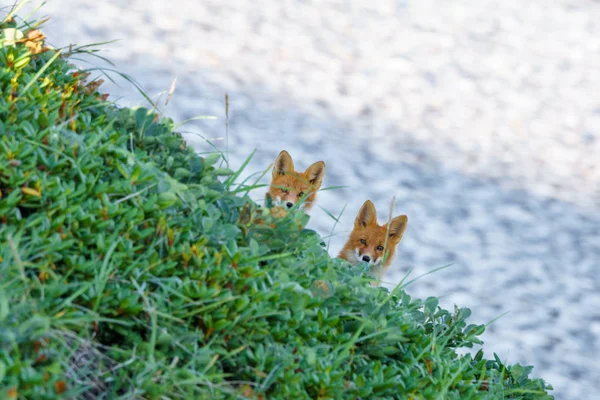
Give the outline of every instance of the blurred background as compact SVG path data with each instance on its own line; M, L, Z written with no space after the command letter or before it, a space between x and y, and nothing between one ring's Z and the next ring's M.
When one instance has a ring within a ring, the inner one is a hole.
M218 119L191 121L180 129L199 153L212 150L205 138L227 151L234 170L256 149L244 176L263 171L283 148L289 151L300 170L321 159L328 165L324 186L346 186L321 193L308 226L328 237L330 255L336 255L350 232L357 210L367 198L372 200L384 220L391 200L396 195L394 215L408 214L409 226L384 284L391 288L410 271L412 278L449 263L453 266L419 279L407 289L415 297L440 296L443 307L471 307L473 323L487 323L508 312L489 327L483 337L487 358L495 351L503 361L535 366L533 373L554 385L556 399L590 399L600 393L600 70L600 2L591 0L440 0L314 1L304 0L100 1L50 0L35 16L51 16L43 31L53 46L121 40L100 46L117 69L135 78L154 100L163 92L160 109L177 121L208 114ZM100 89L123 105L148 105L131 84L113 75L118 85L107 83ZM229 131L225 140L225 93L229 93ZM162 105L175 77L177 87L166 109ZM108 66L99 59L78 62L81 67ZM252 197L262 202L265 190L255 190ZM337 225L330 215L341 216Z

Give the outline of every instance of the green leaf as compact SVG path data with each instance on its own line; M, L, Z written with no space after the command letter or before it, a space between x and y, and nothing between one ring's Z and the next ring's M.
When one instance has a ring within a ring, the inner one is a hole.
M434 313L439 303L439 302L438 298L434 297L429 297L425 300L424 305L425 311L430 314Z
M214 173L218 176L224 176L233 175L234 172L228 168L217 168Z
M6 292L4 290L0 291L0 322L4 321L7 317L8 317L10 308L9 309L9 304Z
M221 154L219 153L214 153L207 155L204 159L204 164L208 166L214 165L221 157Z
M4 379L6 375L7 367L6 369L6 364L2 361L0 359L0 382L4 382Z

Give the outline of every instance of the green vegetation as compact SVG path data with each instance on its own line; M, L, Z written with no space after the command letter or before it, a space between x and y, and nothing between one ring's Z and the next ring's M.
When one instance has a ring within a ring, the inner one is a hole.
M241 173L218 167L224 158L217 152L200 157L174 131L174 122L147 109L118 108L97 92L99 83L85 81L89 74L68 63L69 57L81 50L44 49L42 35L30 24L20 24L9 18L0 27L0 398L41 399L58 398L329 399L390 398L407 399L550 399L543 379L528 379L531 367L504 365L497 356L488 361L482 354L460 356L456 350L478 344L484 325L467 325L470 310L460 307L450 312L438 307L437 299L413 300L403 291L372 287L361 269L329 256L316 232L304 228L308 217L298 210L276 220L246 196L252 186L237 182Z

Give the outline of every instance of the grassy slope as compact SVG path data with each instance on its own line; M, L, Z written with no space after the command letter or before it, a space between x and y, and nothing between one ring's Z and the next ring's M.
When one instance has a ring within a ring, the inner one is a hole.
M16 23L4 21L0 46L0 391L5 398L105 397L142 398L289 398L548 399L544 381L528 379L531 367L506 366L497 358L486 360L481 351L475 356L459 356L455 349L479 343L482 325L467 325L469 309L442 310L435 299L413 300L399 288L393 292L370 286L360 270L327 255L317 233L302 228L308 218L299 212L277 221L261 211L245 194L250 188L236 182L238 174L218 166L220 154L198 157L173 130L173 122L144 109L120 109L101 98L95 85L84 82L85 74L69 64L67 55L51 50L40 52L42 42L33 40L10 43ZM28 28L20 24L26 39Z

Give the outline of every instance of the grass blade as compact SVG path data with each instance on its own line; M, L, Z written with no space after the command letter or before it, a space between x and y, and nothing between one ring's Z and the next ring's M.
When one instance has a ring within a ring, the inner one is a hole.
M37 80L45 71L60 55L60 51L56 51L56 52L44 65L34 76L27 84L24 89L23 89L19 95L23 96L28 90Z

